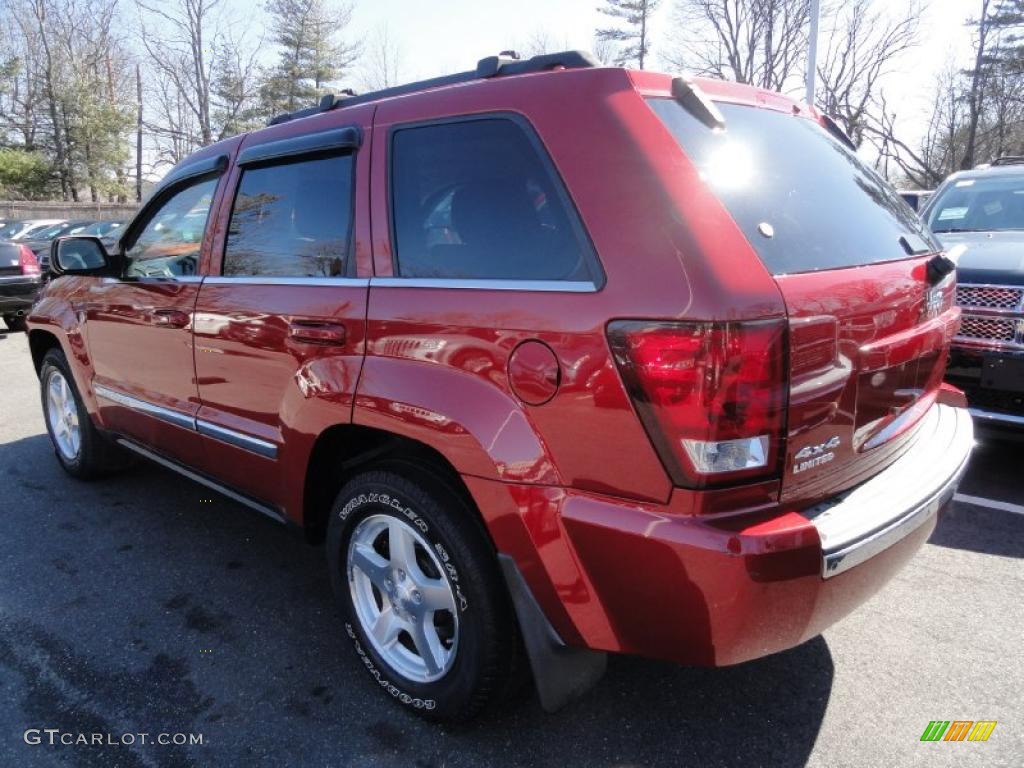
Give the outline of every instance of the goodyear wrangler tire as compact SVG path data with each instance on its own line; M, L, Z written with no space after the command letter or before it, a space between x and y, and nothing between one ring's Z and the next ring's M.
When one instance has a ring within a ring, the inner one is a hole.
M337 495L328 528L327 551L332 587L359 660L377 684L397 702L427 718L438 720L467 720L503 693L515 666L518 647L515 622L493 550L474 512L460 495L426 473L389 469L369 471L350 480Z

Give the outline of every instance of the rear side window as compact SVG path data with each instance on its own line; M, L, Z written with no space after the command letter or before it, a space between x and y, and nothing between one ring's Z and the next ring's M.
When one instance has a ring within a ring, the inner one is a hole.
M566 193L539 146L516 120L497 117L465 120L396 130L393 135L391 161L392 217L398 276L426 278L548 280L597 282L594 255Z
M658 98L648 102L718 196L770 272L777 275L852 267L909 257L901 238L915 251L941 249L918 216L882 178L817 123L805 118L763 108L717 103L725 119L725 131L712 131L672 99Z
M228 276L330 277L346 275L352 217L353 156L347 155L322 157L247 169L243 173L233 206L224 257L223 274Z

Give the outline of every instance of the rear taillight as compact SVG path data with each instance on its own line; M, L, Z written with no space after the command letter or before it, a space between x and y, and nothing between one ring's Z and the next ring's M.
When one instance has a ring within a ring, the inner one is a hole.
M26 276L32 276L39 275L41 272L39 263L35 255L31 249L24 245L20 245L20 251L19 262L22 274Z
M674 481L681 486L695 488L772 475L778 472L785 421L786 381L784 352L785 324L782 320L727 323L676 323L637 321L612 321L607 330L615 358L638 412Z

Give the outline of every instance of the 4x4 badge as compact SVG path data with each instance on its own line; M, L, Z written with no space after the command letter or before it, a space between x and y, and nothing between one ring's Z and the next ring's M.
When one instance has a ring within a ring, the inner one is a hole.
M835 457L833 450L839 446L841 442L839 436L833 436L827 441L814 445L806 446L800 449L794 456L796 462L793 467L793 473L797 474L833 461Z

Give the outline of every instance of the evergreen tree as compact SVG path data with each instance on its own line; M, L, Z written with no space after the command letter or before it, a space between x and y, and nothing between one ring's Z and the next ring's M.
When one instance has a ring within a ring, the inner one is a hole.
M618 46L613 58L614 63L625 66L635 63L639 69L644 69L646 59L650 50L650 20L661 0L605 0L605 6L597 8L600 12L626 25L597 29L595 35L597 43L612 43Z
M270 37L280 48L279 62L272 70L262 91L263 101L268 112L275 113L293 110L314 104L327 90L326 86L339 80L358 56L358 46L345 42L343 34L351 19L351 6L333 4L328 0L269 0L267 11L271 18Z

